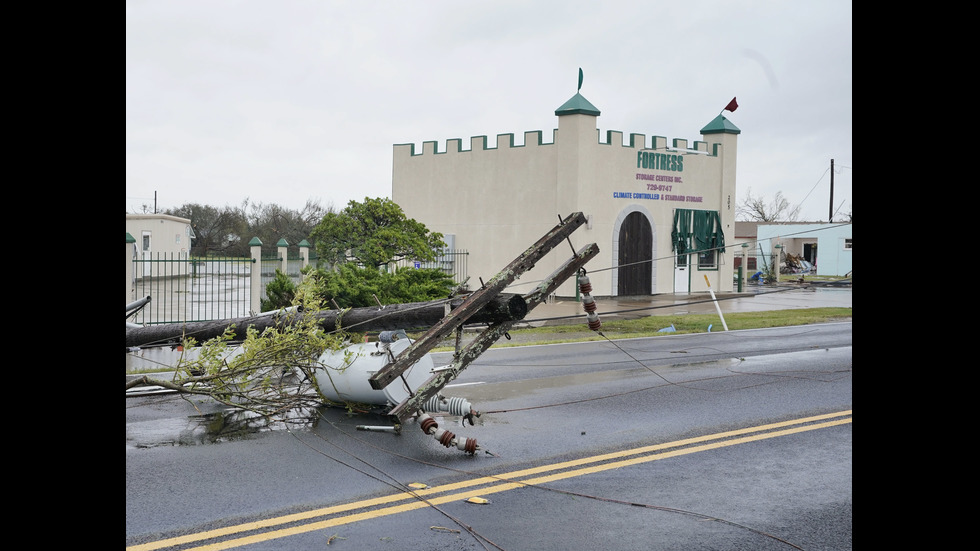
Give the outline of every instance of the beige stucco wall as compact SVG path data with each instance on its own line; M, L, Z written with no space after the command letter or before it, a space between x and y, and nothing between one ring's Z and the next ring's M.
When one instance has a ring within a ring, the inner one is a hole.
M674 208L720 211L727 244L734 241L735 165L737 136L733 134L710 134L690 147L686 139L668 141L665 137L631 134L623 146L623 132L607 131L601 142L596 116L585 114L561 115L549 144L540 131L525 132L524 145L512 146L511 134L498 135L496 148L487 149L485 136L471 138L469 150L461 151L461 139L447 140L445 151L436 153L436 142L425 141L419 153L411 143L394 145L392 198L408 216L422 222L432 231L456 235L455 248L469 250L468 272L472 289L491 278L569 214L580 210L590 219L590 227L581 227L571 235L572 247L558 247L507 291L525 293L584 245L595 242L601 252L586 265L596 297L617 295L618 238L621 223L630 212L641 212L650 221L654 236L653 293L674 293L674 262L670 242ZM719 270L691 272L690 292L707 291L703 274L707 274L713 291L732 291L733 257L741 251L729 247L719 258ZM638 168L638 152L683 155L683 172ZM558 290L558 296L575 296L574 281L570 280ZM675 178L674 182L638 179L638 174ZM672 151L667 148L703 150L706 154ZM647 185L671 187L650 189Z
M191 221L187 219L163 214L126 214L126 231L135 238L139 252L143 250L143 231L149 231L151 235L151 253L171 253L188 255L191 247Z

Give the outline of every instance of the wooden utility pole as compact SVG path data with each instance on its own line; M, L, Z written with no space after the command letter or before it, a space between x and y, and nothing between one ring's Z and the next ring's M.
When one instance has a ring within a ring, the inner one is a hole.
M830 200L828 222L832 224L833 213L834 209L833 204L833 197L834 175L834 161L835 160L831 159L830 172Z
M323 330L330 332L342 329L359 332L373 331L425 329L439 322L449 313L459 308L468 298L461 296L452 299L388 305L381 307L367 307L325 311L317 313L317 322ZM232 341L243 339L249 326L255 328L259 333L268 328L287 325L301 317L294 309L255 316L211 321L164 324L126 329L126 348L155 345L180 344L185 337L192 337L200 343L222 335L229 327L234 333ZM498 323L504 321L518 321L524 318L528 310L525 298L516 294L500 294L485 302L465 319L467 323Z

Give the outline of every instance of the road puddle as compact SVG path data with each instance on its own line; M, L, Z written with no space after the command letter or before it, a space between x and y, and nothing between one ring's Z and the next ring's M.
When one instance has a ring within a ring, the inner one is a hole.
M285 430L307 429L315 426L320 416L319 408L297 408L286 413L275 416L266 416L250 411L239 409L227 409L183 417L172 417L127 423L126 447L141 449L162 446L196 446L252 439L263 433Z

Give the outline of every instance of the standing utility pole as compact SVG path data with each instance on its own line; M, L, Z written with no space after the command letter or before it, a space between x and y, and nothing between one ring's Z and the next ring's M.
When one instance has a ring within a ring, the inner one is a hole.
M834 173L834 161L832 158L830 167L831 171L830 178L830 200L828 222L832 224L833 210L833 195Z

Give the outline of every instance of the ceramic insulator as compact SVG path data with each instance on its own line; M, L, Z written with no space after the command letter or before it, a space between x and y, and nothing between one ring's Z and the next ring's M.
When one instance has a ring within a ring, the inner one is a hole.
M419 419L419 423L421 428L424 433L429 434L433 433L429 429L438 429L438 425L434 419L430 416L424 413Z
M580 290L583 294L582 298L583 306L587 314L587 321L590 329L596 331L600 330L601 324L596 313L597 307L594 299L591 295L592 287L589 279L585 274L578 276L578 282L580 286Z
M460 450L472 454L474 454L477 448L477 442L475 438L459 438L456 443L456 447Z
M458 416L463 416L472 413L472 405L465 398L434 396L425 403L424 410L432 412L446 412L451 415Z
M588 325L591 330L598 331L601 326L601 322L598 318L598 315L591 311L587 316Z
M433 434L434 438L447 448L451 446L454 439L455 439L455 435L451 432L444 429L438 429Z

